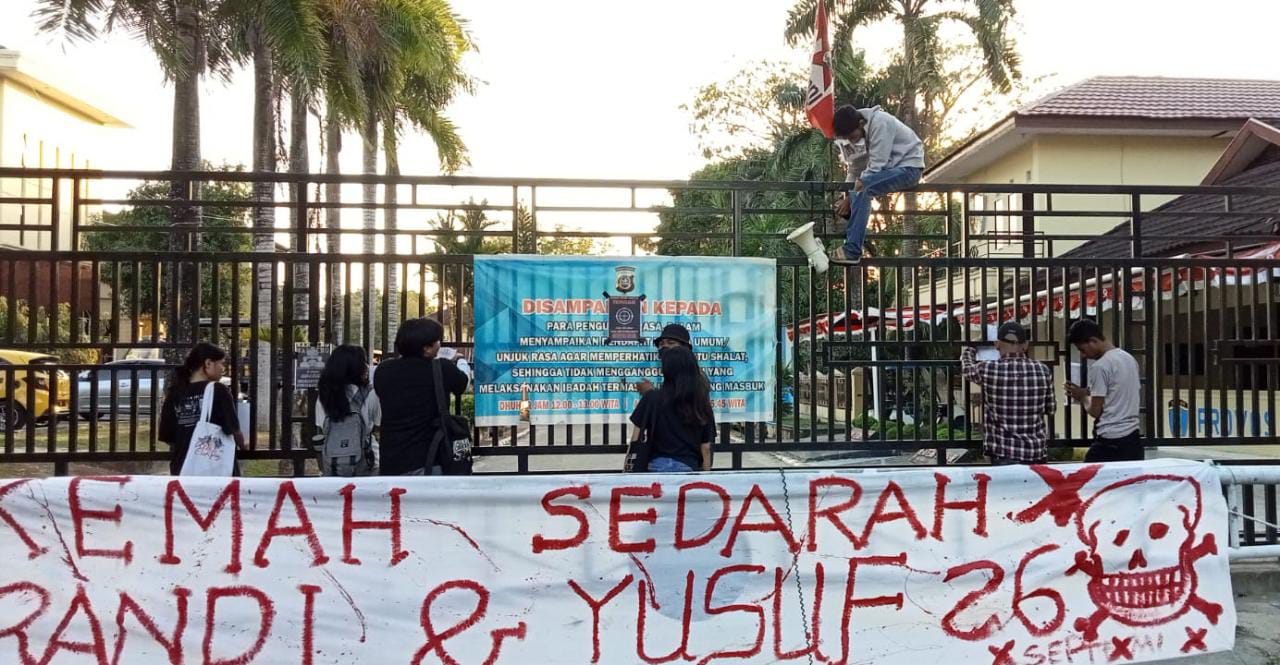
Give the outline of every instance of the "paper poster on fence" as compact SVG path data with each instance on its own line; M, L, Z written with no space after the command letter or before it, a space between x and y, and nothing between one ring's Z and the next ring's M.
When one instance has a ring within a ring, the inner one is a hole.
M1197 462L1159 461L1111 465L707 474L434 478L301 479L123 477L0 481L0 647L0 663L274 663L337 664L742 662L1032 665L1137 662L1231 649L1236 620L1225 546L1226 508L1215 469Z
M634 386L644 378L660 384L660 365L653 341L667 324L678 323L688 327L700 363L710 382L718 422L764 422L772 420L775 397L776 325L776 266L772 260L708 257L602 257L476 256L474 272L476 368L475 411L477 426L505 426L520 423L521 400L527 395L533 424L624 423L639 399ZM626 299L626 308L610 304L615 298Z

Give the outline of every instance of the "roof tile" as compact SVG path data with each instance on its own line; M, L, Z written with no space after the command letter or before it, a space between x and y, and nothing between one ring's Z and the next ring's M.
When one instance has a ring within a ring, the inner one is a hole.
M1189 194L1176 198L1145 214L1142 229L1144 235L1166 237L1158 240L1152 239L1143 241L1143 255L1148 256L1173 256L1188 246L1205 243L1204 239L1235 235L1259 235L1274 234L1280 222L1280 195L1233 195L1231 203L1233 213L1259 213L1255 216L1214 215L1224 211L1224 198L1220 195ZM1125 222L1110 231L1062 254L1061 258L1125 258L1131 255L1129 224ZM1275 188L1280 193L1280 161L1254 167L1222 182L1222 186ZM1161 216L1161 213L1198 213L1195 215L1175 215ZM1242 245L1256 244L1254 240L1242 241Z
M1055 92L1019 110L1017 116L1075 116L1173 119L1192 118L1223 119L1280 119L1280 81L1231 79L1140 77L1094 77Z

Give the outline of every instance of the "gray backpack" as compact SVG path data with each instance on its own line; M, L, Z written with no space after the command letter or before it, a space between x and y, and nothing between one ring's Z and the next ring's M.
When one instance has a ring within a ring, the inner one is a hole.
M322 474L328 476L338 476L345 477L374 475L374 457L372 449L372 436L366 436L367 429L363 412L364 404L372 388L367 386L358 391L351 401L352 414L340 421L333 421L326 415L318 451Z

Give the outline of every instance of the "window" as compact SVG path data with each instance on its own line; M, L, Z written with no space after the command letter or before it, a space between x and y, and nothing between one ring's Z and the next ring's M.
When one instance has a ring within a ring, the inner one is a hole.
M1273 382L1272 376L1280 369L1280 342L1254 337L1254 330L1250 328L1241 328L1239 340L1225 340L1221 343L1220 356L1224 366L1226 378L1234 383L1229 386L1249 390L1270 390ZM1236 358L1243 362L1233 362ZM1268 360L1273 362L1255 362Z
M1180 343L1176 345L1176 352L1173 344L1166 343L1162 346L1164 359L1163 368L1164 376L1205 376L1205 349L1203 343L1190 344L1186 343Z
M987 217L982 215L978 215L970 218L971 232L977 234L985 233L988 231L987 224ZM986 197L980 194L977 194L972 196L971 209L980 211L985 209L986 201Z

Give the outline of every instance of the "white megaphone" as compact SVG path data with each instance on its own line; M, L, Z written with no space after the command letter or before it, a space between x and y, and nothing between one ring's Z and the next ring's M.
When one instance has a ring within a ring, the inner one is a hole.
M827 272L829 265L829 259L825 252L823 245L818 241L814 234L814 223L810 222L798 228L787 236L787 240L794 243L805 253L811 266L816 273L821 274Z

